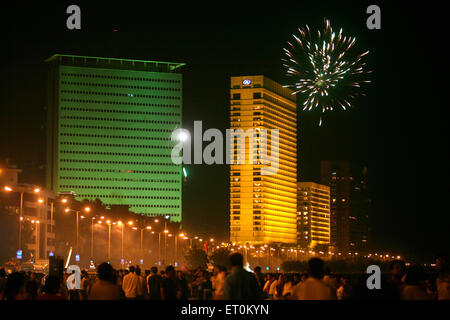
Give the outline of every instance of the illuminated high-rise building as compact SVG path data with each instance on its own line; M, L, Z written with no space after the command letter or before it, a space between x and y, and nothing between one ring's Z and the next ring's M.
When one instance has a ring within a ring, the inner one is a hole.
M252 137L237 140L232 134L230 141L233 146L245 151L245 159L240 159L243 163L230 165L230 241L238 243L278 243L295 244L297 229L297 114L296 98L290 90L264 76L247 76L231 77L230 104L231 129L240 129L244 132L252 132ZM267 146L267 153L272 164L278 159L278 170L274 171L272 175L263 174L262 169L271 165L260 162L263 144ZM272 141L274 128L279 130L279 142ZM239 157L234 153L229 156L235 160ZM274 146L279 148L278 152L270 150Z
M77 200L88 199L92 200L99 199L106 205L127 205L135 213L149 215L170 215L172 221L181 221L182 185L182 166L171 162L171 151L176 142L171 141L172 130L181 127L182 115L182 75L178 72L184 64L177 63L63 55L54 55L45 61L49 63L47 158L47 187L57 193L71 191L75 193Z
M303 248L314 248L318 245L330 245L330 187L311 182L298 182L298 244Z

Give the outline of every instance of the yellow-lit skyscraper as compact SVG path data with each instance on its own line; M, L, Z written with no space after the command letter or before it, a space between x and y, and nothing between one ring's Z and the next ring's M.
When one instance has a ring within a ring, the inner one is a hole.
M331 187L311 182L298 182L298 243L303 248L314 248L317 244L326 245L330 245L330 188Z
M290 90L262 75L252 76L231 77L230 104L231 129L238 130L252 134L238 140L232 133L229 140L234 149L238 145L245 153L245 159L244 163L230 165L230 240L239 244L272 243L296 244L297 222L297 114L296 98ZM261 161L262 146L267 146L267 154L271 164L267 164ZM270 174L264 174L264 168L272 166L276 161L279 167ZM243 151L239 156L233 148L230 155L233 160L243 156ZM277 129L279 140L274 139Z

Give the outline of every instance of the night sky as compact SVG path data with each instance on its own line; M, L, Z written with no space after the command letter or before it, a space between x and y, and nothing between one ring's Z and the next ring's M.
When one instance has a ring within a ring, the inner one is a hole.
M358 51L370 50L368 61L372 83L365 92L369 97L359 100L354 110L333 113L320 128L314 115L301 113L299 117L299 178L303 181L319 181L319 160L344 159L369 167L369 179L374 205L372 220L374 248L389 248L389 252L429 259L438 251L449 246L448 173L448 142L445 138L446 119L442 110L448 106L448 98L442 101L437 95L443 92L436 88L429 97L426 91L438 81L433 76L445 68L432 44L440 40L430 22L440 23L438 18L427 17L425 8L417 8L406 2L395 7L384 2L312 1L280 2L280 6L235 7L228 1L226 7L158 7L129 2L97 4L59 1L54 4L12 5L3 9L1 63L0 158L7 158L24 170L22 182L44 184L45 150L46 58L55 53L181 62L188 64L183 69L183 126L191 130L194 120L202 120L204 129L217 127L223 131L229 126L229 76L263 74L285 85L286 81L280 60L282 48L297 28L306 24L322 26L325 17L331 20L334 29L343 28L345 34L356 36ZM190 175L185 189L183 213L187 230L207 235L212 233L224 240L228 235L228 166L189 165L188 170ZM66 30L66 7L71 4L79 4L82 11L82 31ZM382 12L382 30L366 29L366 9L369 4L379 4ZM428 65L435 60L441 70Z

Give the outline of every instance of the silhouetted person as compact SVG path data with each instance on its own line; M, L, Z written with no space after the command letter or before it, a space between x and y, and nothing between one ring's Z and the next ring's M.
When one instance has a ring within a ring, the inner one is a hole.
M391 262L390 269L390 279L389 277L388 283L398 296L400 298L401 294L404 284L402 280L405 274L406 266L404 261L400 260L395 260Z
M448 253L440 253L436 258L436 268L439 274L436 280L437 300L450 300L450 261Z
M402 290L401 297L404 300L429 300L433 298L433 296L427 293L425 285L425 274L423 268L419 266L410 266L406 271L405 280L405 284Z
M25 300L26 298L24 293L25 289L25 274L21 272L12 272L7 278L5 285L3 297L4 300Z
M308 261L308 271L309 277L303 282L296 286L291 296L291 299L296 300L332 300L336 299L336 292L329 286L323 281L324 273L324 263L322 259L318 258L313 258Z
M129 269L129 273L123 277L122 288L123 291L126 299L130 299L133 300L137 298L138 294L139 280L139 276L136 274L134 266L130 266Z
M67 300L60 294L61 282L61 281L59 277L54 275L49 275L46 279L44 284L43 289L44 294L42 294L35 299L37 300Z
M144 276L142 275L141 274L141 269L137 266L135 270L135 272L138 277L137 296L136 298L139 300L145 300L146 296L146 280Z
M177 287L177 300L187 300L189 295L189 289L187 281L182 271L179 271L176 273L177 277L177 281L176 279Z
M158 275L158 271L157 267L151 267L151 272L147 279L147 284L149 299L152 300L161 300L161 289L162 279L160 275Z
M5 269L1 268L0 269L0 301L3 297L3 294L6 282L6 273Z
M176 274L175 270L173 266L170 265L166 267L165 277L162 279L161 290L161 296L162 300L176 300L177 292L177 283Z
M337 299L340 300L346 300L350 297L351 291L351 286L347 277L341 277L339 282L339 286L337 290Z
M261 291L263 290L265 282L264 278L265 278L264 274L261 271L261 267L258 266L254 268L254 274L256 278Z
M38 281L33 274L25 281L25 292L27 299L29 299L33 300L37 298L40 285Z
M88 298L90 300L117 300L121 299L121 290L119 285L117 285L117 278L112 267L109 263L101 263L97 268L97 278L91 287L90 292Z
M213 299L216 300L222 300L223 298L223 294L226 276L226 268L221 266L218 266L214 267L214 274L212 278L211 278L213 290Z
M225 281L224 292L224 300L253 300L262 299L262 293L259 286L256 278L254 274L243 269L243 256L238 253L233 253L229 256L231 268L231 272L228 276Z

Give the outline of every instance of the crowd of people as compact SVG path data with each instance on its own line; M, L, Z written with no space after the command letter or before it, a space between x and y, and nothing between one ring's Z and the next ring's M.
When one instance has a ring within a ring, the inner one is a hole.
M63 279L55 275L44 276L29 272L16 272L6 275L5 270L0 268L0 300L178 300L257 300L262 299L285 300L349 300L372 299L435 300L450 300L450 272L448 256L442 255L436 258L436 275L426 274L420 266L415 265L407 266L402 260L394 260L391 264L389 274L382 277L380 289L370 290L367 285L368 274L360 274L355 277L350 275L336 275L326 269L324 261L319 258L313 258L308 261L308 273L262 273L261 267L255 267L252 273L243 268L243 256L237 252L229 256L231 270L217 265L212 272L202 269L177 271L173 266L168 266L162 271L156 267L143 271L137 266L131 266L126 270L116 270L108 263L100 264L94 277L84 270L81 275L80 289L67 289L74 287L67 283L74 281L74 277L66 274Z

